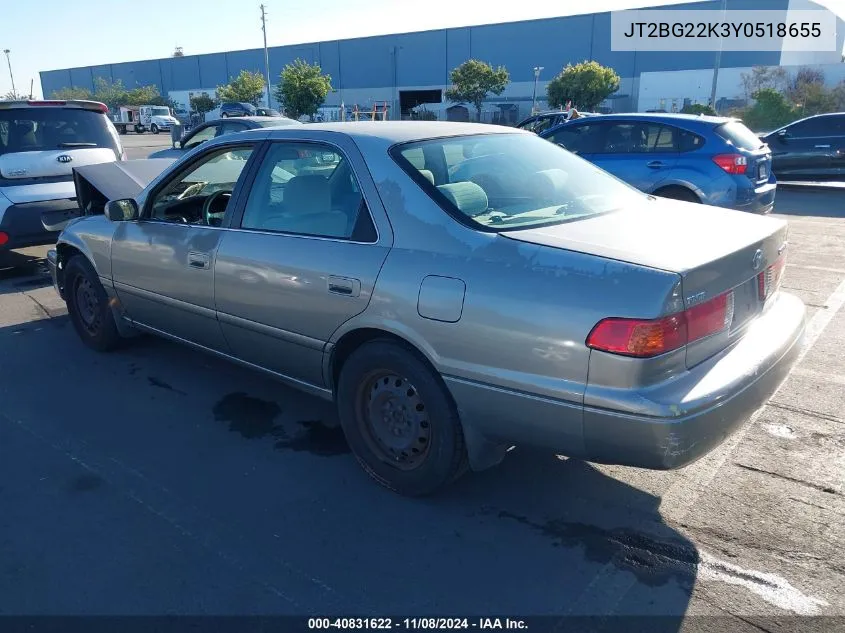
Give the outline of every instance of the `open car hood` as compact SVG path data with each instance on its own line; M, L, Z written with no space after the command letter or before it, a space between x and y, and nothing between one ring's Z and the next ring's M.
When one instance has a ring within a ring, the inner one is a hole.
M138 197L142 190L175 161L175 158L159 158L112 162L82 166L72 169L78 210L47 213L42 216L42 223L48 231L60 231L72 220L81 216L103 213L106 202L113 200Z

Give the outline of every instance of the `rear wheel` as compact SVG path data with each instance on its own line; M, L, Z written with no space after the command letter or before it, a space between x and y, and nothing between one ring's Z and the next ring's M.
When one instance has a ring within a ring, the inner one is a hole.
M665 198L695 203L700 203L700 200L694 192L684 187L676 186L671 186L660 189L654 193L654 195Z
M136 134L142 134L144 131L143 127L139 125L135 125L134 130Z
M230 116L225 112L221 114L221 118L227 118Z
M342 427L352 450L364 470L380 484L403 495L419 496L433 493L454 481L466 470L467 458L462 429L457 411L442 380L431 368L408 349L392 341L378 340L363 345L348 358L342 367L338 383L337 404Z
M64 292L69 315L78 334L85 344L96 351L105 352L116 348L121 341L107 295L94 268L84 256L79 255L69 259L64 272Z

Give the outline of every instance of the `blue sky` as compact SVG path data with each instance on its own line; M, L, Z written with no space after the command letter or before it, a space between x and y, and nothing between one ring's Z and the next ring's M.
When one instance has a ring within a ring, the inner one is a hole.
M10 48L16 89L27 94L33 79L35 96L40 96L39 71L52 69L164 57L171 55L177 45L187 54L194 54L262 47L258 0L145 0L131 2L108 0L4 0L0 23L0 50ZM533 3L498 0L425 0L421 3L404 0L263 0L268 12L268 46L517 20L668 4L667 0L549 0ZM0 58L0 96L12 89L5 58ZM845 5L845 0L817 0L826 6Z

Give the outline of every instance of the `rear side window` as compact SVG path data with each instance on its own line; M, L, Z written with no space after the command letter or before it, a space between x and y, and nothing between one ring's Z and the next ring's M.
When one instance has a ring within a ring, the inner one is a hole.
M19 152L92 147L112 149L118 159L120 152L117 136L110 127L105 115L99 112L73 108L45 107L0 109L0 155Z
M688 152L696 150L702 147L705 143L705 139L697 134L684 130L678 130L676 136L678 144L678 152Z
M586 154L595 153L601 151L601 143L600 132L603 126L582 124L583 125L565 125L545 138L559 145L574 153L581 154Z
M646 122L622 122L606 124L607 129L599 153L618 154L669 152L675 152L678 144L677 137L681 130L670 126Z
M764 144L762 140L740 121L730 121L717 127L715 131L721 137L732 144L739 149L751 151L758 149Z

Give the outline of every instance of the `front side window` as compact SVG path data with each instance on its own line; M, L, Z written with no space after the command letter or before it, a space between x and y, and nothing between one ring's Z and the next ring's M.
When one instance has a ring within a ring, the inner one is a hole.
M459 221L488 231L506 231L574 221L617 210L642 199L643 194L555 144L536 136L521 133L478 135L434 139L398 145L391 150L391 155L437 203Z
M273 144L261 163L245 207L241 228L248 229L362 241L374 241L374 230L359 185L348 160L331 146L313 143L279 142Z
M251 147L225 148L212 152L198 161L176 176L157 192L151 202L149 217L156 220L171 222L212 226L219 226L231 196L253 150L252 146Z

